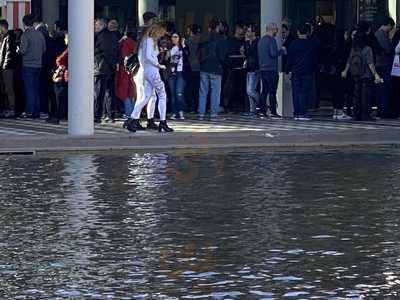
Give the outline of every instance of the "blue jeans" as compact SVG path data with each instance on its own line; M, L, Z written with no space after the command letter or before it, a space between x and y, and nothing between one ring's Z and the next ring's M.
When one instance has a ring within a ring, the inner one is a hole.
M257 87L260 80L260 76L259 72L248 72L247 75L247 93L249 100L250 113L255 113L260 100L260 95L257 90Z
M177 114L182 111L183 111L184 102L184 98L185 80L184 80L182 72L178 72L176 76L171 76L168 80L168 81L170 92L171 101L172 109L173 114Z
M297 75L293 74L292 81L293 96L294 116L297 117L306 115L309 107L309 103L312 97L313 75Z
M376 84L375 90L378 103L378 112L380 117L385 118L390 118L391 114L390 107L390 98L392 89L391 80L392 80L391 75L392 66L383 66L379 67L375 67L378 73L385 82L381 84Z
M23 67L22 70L22 74L25 88L26 98L27 103L26 104L26 112L32 114L34 118L40 116L40 91L39 93L41 68Z
M125 112L125 116L126 116L130 117L134 109L134 106L135 104L132 97L127 97L129 98L126 98L124 102Z
M277 91L279 80L279 73L275 71L261 71L262 88L262 92L260 100L260 109L262 113L266 113L267 111L266 105L267 103L267 98L269 95L269 109L272 114L277 114Z
M200 84L199 101L199 105L198 112L200 116L204 116L206 112L206 106L208 94L210 93L211 109L211 117L215 117L218 116L219 106L220 106L221 86L222 76L220 75L202 72L200 74Z

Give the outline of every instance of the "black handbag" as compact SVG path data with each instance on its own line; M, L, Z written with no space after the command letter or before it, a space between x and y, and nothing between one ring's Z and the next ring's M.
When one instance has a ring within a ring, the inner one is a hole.
M139 70L140 66L140 64L139 59L137 54L132 54L130 55L125 57L124 60L124 67L126 72L133 75L136 75Z

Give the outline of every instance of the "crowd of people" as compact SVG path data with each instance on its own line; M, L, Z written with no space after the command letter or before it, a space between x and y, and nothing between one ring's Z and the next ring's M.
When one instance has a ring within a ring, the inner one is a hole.
M173 132L166 120L185 120L187 113L196 113L199 120L209 119L217 122L223 112L241 113L251 118L266 118L279 119L277 95L279 80L290 79L293 97L294 119L298 121L311 121L309 111L319 106L321 77L325 76L332 82L333 116L334 120L373 120L377 118L398 118L400 114L399 90L400 86L400 31L394 33L395 21L387 16L375 32L369 23L361 22L354 28L347 30L336 30L333 25L323 22L304 22L295 27L286 19L281 24L269 23L260 37L256 24L236 24L231 35L228 24L215 18L210 20L208 28L204 30L198 25L191 25L185 33L179 33L173 23L158 23L156 14L147 11L143 16L144 26L138 28L129 24L121 30L117 20L96 19L94 29L95 38L94 69L94 123L114 122L118 118L124 118L124 127L132 132L149 129L164 132ZM0 19L0 66L1 70L0 91L0 117L8 118L45 119L49 122L57 124L68 116L68 32L57 23L51 29L39 19L27 14L23 19L25 30L10 30L7 21ZM140 121L146 107L147 126L142 126ZM158 125L155 121L156 117L160 120ZM377 113L372 111L376 105ZM280 71L287 75L280 76Z

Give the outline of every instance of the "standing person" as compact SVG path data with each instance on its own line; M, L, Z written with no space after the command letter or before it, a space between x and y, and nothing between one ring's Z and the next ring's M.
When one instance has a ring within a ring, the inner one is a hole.
M294 41L295 37L292 31L291 24L290 20L285 19L282 23L282 45L285 49L289 49L290 46L293 41ZM282 56L282 69L284 70L286 69L287 53L286 51Z
M256 35L257 30L255 25L248 25L246 33L245 54L246 58L245 65L247 72L247 85L246 83L247 90L247 94L249 101L249 116L255 116L257 111L257 107L259 106L260 96L259 92L257 90L260 80L259 67L258 48L258 44L259 40Z
M20 117L25 111L26 104L26 100L24 88L24 84L22 74L22 62L23 60L21 55L17 55L16 58L16 66L14 72L14 88L16 100L15 106L16 112L16 117ZM23 30L21 29L16 29L14 31L16 38L17 52L20 47L21 43L21 38L23 34Z
M190 73L189 54L189 50L185 43L185 39L177 33L173 33L171 37L172 41L172 48L168 52L167 56L169 61L168 62L168 67L170 70L170 75L168 79L168 83L170 91L170 95L172 108L172 114L171 119L173 120L177 119L184 120L185 90L185 86L187 78Z
M26 99L27 100L25 117L31 117L35 119L40 117L40 77L42 65L42 59L46 49L46 42L44 36L38 31L33 28L34 20L33 15L26 15L23 19L25 30L21 38L21 44L18 52L23 56L22 70L22 74L25 87Z
M135 102L137 98L136 93L136 88L133 76L124 66L124 61L128 59L131 56L137 54L137 46L135 40L133 29L127 26L125 32L124 37L120 41L120 67L116 74L116 96L123 101L124 105L124 118L128 119L131 115L133 111Z
M94 65L95 66L94 73L95 88L94 111L94 122L100 124L104 113L106 122L113 122L112 107L112 101L114 94L114 84L115 74L119 60L119 41L114 33L110 32L106 27L106 23L104 19L97 19L95 23L95 42Z
M391 80L391 72L393 61L393 47L392 47L389 35L393 29L395 25L394 19L387 17L383 21L379 29L376 31L375 36L380 46L380 53L376 57L376 67L377 71L382 77L383 83L376 86L376 93L378 100L378 113L379 117L384 118L390 118L391 116L390 106Z
M368 44L368 37L364 32L358 31L354 36L352 48L346 67L342 74L343 78L347 78L349 71L354 81L354 116L357 121L368 121L373 120L371 117L371 107L374 84L381 84L382 80L377 71L374 64L373 50Z
M350 115L351 111L353 94L353 82L351 76L347 76L347 78L343 78L341 75L346 67L347 61L351 51L352 45L351 31L346 31L338 30L336 34L336 42L335 48L332 55L333 63L335 67L335 72L334 76L335 84L333 85L334 103L334 107L333 120L350 120L352 119ZM347 106L347 114L344 110L345 103Z
M276 23L270 23L267 27L266 35L260 39L258 46L259 61L262 84L262 92L260 100L260 113L268 117L267 102L267 98L269 95L269 108L272 118L281 119L281 116L277 112L277 90L279 81L278 64L278 60L281 55L285 53L285 49L283 48L279 49L276 38L279 31L278 27Z
M160 76L160 70L165 70L167 66L159 64L158 57L159 53L158 44L159 39L165 35L166 31L164 27L159 24L155 23L148 28L147 33L142 38L139 48L139 59L142 70L143 68L144 84L144 94L138 99L130 119L127 120L123 126L131 132L135 132L139 130L143 130L146 129L140 125L140 118L141 112L145 105L147 105L150 100L153 97L154 89L158 97L159 103L158 107L160 114L159 132L173 132L173 129L167 125L166 116L166 95L165 86Z
M244 54L245 38L245 31L243 26L238 23L235 27L234 36L225 41L226 53L225 64L227 68L227 77L224 86L224 104L225 112L234 111L236 112L243 111L243 103L238 102L245 98L244 87L245 81L244 62L246 58Z
M293 41L288 51L288 58L286 66L286 72L290 74L292 83L293 95L294 119L300 121L309 121L312 119L308 117L307 113L309 106L309 102L312 96L313 74L314 76L315 67L318 63L316 53L315 43L309 39L310 27L307 23L302 23L298 28L298 38Z
M40 77L40 85L39 89L40 99L40 115L41 119L47 119L51 114L49 108L49 104L51 101L53 108L54 106L55 98L53 89L52 88L52 71L56 57L54 53L54 40L50 36L47 25L43 21L41 18L36 18L34 22L34 29L42 33L46 43L46 50L43 56L42 61L42 65Z
M187 46L189 50L189 61L191 69L190 75L186 87L187 87L186 92L188 108L188 112L195 112L198 106L199 91L200 85L200 65L198 57L198 53L200 42L201 37L202 29L199 25L191 25L188 31L189 35L186 41Z
M14 71L17 66L17 55L16 53L17 49L16 38L14 32L9 30L9 23L5 20L0 20L0 32L3 37L0 50L0 62L1 74L3 81L5 90L5 94L7 101L4 109L5 111L4 116L7 118L15 118L15 103L14 80Z
M210 93L211 110L210 115L210 119L215 121L218 120L219 107L221 96L221 85L223 70L223 62L226 56L223 36L219 32L220 22L216 19L212 19L209 24L209 32L200 45L199 51L200 73L200 80L199 101L198 114L199 120L204 120L206 112L206 105L208 96Z
M56 58L57 76L53 76L54 86L54 91L56 98L56 111L52 118L49 118L47 121L48 123L57 124L63 119L67 119L68 101L68 81L69 77L68 68L68 49L65 49L62 54L61 54ZM68 36L67 32L64 36L65 40L65 45L68 45Z
M396 47L395 48L395 60L393 65L392 76L393 83L392 86L392 101L391 106L393 110L391 115L395 118L399 118L400 112L400 102L399 98L400 92L400 39L399 39ZM397 68L396 66L397 63Z
M117 39L120 40L122 39L124 35L119 31L119 24L117 20L115 19L110 19L107 25L108 30L113 33L115 34Z

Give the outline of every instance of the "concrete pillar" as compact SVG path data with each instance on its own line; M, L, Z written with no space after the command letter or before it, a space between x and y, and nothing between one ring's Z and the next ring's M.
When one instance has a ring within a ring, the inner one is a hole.
M265 35L267 25L272 22L277 23L279 27L282 21L283 15L284 0L261 0L261 36ZM293 104L292 97L291 84L289 79L287 75L280 71L280 76L277 94L278 110L279 114L285 117L293 117ZM282 38L278 37L278 43L279 45Z
M94 61L94 0L69 0L68 10L69 20L69 88L68 102L69 108L68 116L69 120L68 133L72 136L89 136L94 134L94 81L93 77Z
M282 20L283 16L283 1L285 0L260 0L261 2L261 35L265 34L266 27L268 23L274 22L278 24L280 24Z
M50 26L54 26L55 21L59 20L59 14L60 16L59 7L59 0L42 0L42 18L44 22Z
M396 0L389 0L388 3L389 13L392 18L393 18L397 23L399 18L399 14L398 10L400 9L399 5L398 7L400 1Z
M138 15L139 25L141 26L145 25L143 23L143 17L142 17L144 13L149 11L154 13L158 15L159 13L159 0L138 0Z

